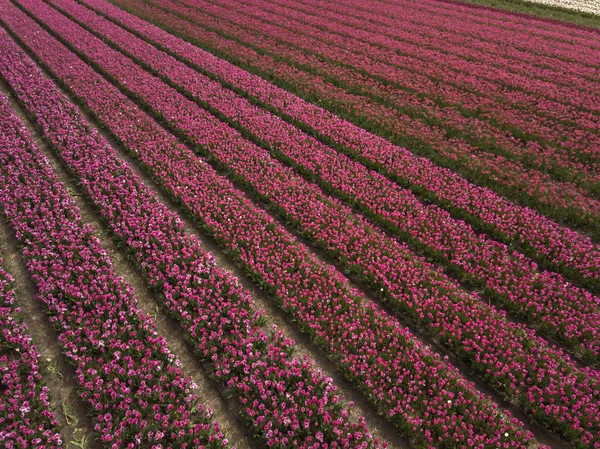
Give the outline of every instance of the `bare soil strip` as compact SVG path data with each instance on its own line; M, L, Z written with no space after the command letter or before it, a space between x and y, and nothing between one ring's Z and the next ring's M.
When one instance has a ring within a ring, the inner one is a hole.
M75 372L67 362L61 351L57 335L48 319L43 305L36 297L38 291L27 270L23 259L20 253L20 248L4 217L0 215L0 247L4 256L4 264L15 280L16 301L23 311L23 319L28 326L28 330L41 357L39 362L40 370L44 384L49 388L51 406L60 426L60 431L65 447L69 449L74 449L78 447L74 443L81 442L85 438L87 442L85 449L99 449L103 446L94 439L93 426L87 414L85 404L80 400L76 390Z

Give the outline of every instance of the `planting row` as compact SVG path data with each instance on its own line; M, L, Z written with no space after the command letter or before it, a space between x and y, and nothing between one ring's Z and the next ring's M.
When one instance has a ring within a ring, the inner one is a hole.
M0 253L0 441L3 447L10 448L58 449L63 447L56 418L50 407L48 388L43 385L39 369L39 355L29 335L27 327L21 320L21 310L16 303L12 276L2 268L2 258ZM14 120L6 106L6 99L3 95L0 99L0 136L0 154L11 151L18 138L14 128Z
M523 327L507 322L504 316L481 302L476 295L468 295L458 286L402 245L374 229L335 200L323 196L318 189L272 159L266 151L244 140L241 135L211 115L68 19L38 0L23 0L20 4L58 34L96 67L109 75L112 80L137 98L176 133L192 143L214 163L226 169L253 192L280 212L306 236L328 251L349 271L361 276L367 285L381 290L381 297L395 309L410 317L415 326L427 330L459 357L466 359L474 369L487 379L492 387L508 396L544 424L574 441L586 445L600 438L600 419L598 411L598 374L590 370L580 370L559 351L549 348L545 342ZM548 401L557 407L538 407ZM565 394L567 384L571 390Z
M195 32L198 44L228 59L234 59L237 64L252 70L315 103L322 104L336 114L350 119L359 125L390 139L395 143L406 146L413 152L424 155L436 163L450 168L477 183L488 186L508 198L536 208L548 216L589 230L596 239L600 234L600 219L597 213L598 201L584 195L572 186L550 180L547 175L526 171L520 166L502 156L489 153L477 154L471 145L446 135L444 131L414 120L407 116L363 96L336 86L340 78L330 78L327 72L316 75L281 62L279 56L271 57L257 42L257 37L234 25L227 26L227 32L220 30L216 33L209 30L217 24L213 17L209 20L195 9L167 0L160 0L159 10L183 18ZM147 4L138 1L126 2L115 0L116 4L125 8L145 9ZM270 52L288 52L280 45L271 48ZM233 32L238 37L224 38L218 34L230 36ZM354 86L359 90L363 89L363 81ZM309 57L301 52L297 52L300 57ZM242 39L244 44L237 43L237 39Z
M282 306L344 372L391 421L422 445L430 444L445 445L457 439L467 441L475 447L499 443L514 447L527 447L532 436L521 428L520 424L480 394L451 367L447 365L390 317L379 311L363 297L347 288L342 277L332 268L320 262L269 216L246 199L225 179L214 172L209 165L176 140L97 74L20 12L4 4L4 21L53 73L69 86L72 91L145 167L161 185L195 217L199 224L225 247L233 258L245 268L251 277L278 300Z
M185 378L167 347L163 338L157 335L152 322L138 310L133 291L113 272L110 260L94 234L93 228L83 223L79 211L20 121L9 109L7 98L2 96L1 103L4 130L11 144L1 153L0 187L0 204L23 249L26 264L40 292L39 299L46 304L49 316L59 335L60 343L67 358L76 371L77 386L94 419L94 427L105 447L137 447L141 444L156 448L162 445L189 448L203 444L213 448L227 447L227 442L198 400L193 384Z
M569 153L562 148L546 148L522 131L523 127L540 121L539 117L519 118L518 111L501 111L502 104L496 100L481 100L471 112L461 113L455 109L457 104L462 108L467 101L464 97L478 99L472 93L458 94L453 100L454 106L443 100L423 98L422 93L414 93L419 76L429 91L439 90L445 95L451 95L451 87L417 74L410 73L406 76L396 72L386 65L393 55L382 56L384 63L368 60L378 49L369 49L368 56L351 54L351 41L338 36L339 49L331 46L332 37L316 40L301 34L302 26L290 31L281 26L254 19L247 10L237 14L231 6L222 7L210 4L192 5L169 0L158 2L176 10L189 7L197 22L247 43L252 47L268 52L290 65L318 76L332 84L401 115L412 124L413 130L424 125L437 130L441 138L455 140L461 144L463 157L472 158L499 156L507 160L524 178L535 177L557 190L567 190L583 211L594 215L598 214L598 202L587 197L588 193L600 192L600 187L594 167L587 168L579 161L558 160ZM505 131L494 128L474 115L473 111L487 108L489 104L494 110L492 114L484 111L483 115L496 122L501 115L518 119L517 127L513 126L513 136L507 135ZM585 149L595 147L588 136L582 140L584 146L578 152L583 161L593 160L595 156ZM555 122L550 121L543 126L540 132L544 139L552 134L552 129L561 127ZM528 142L525 148L521 147L516 137ZM560 136L577 135L573 132L562 132ZM399 82L413 85L402 87ZM365 45L358 39L358 46ZM530 173L529 166L536 170ZM570 148L574 146L569 143L565 143ZM451 147L450 151L458 151Z
M387 175L448 209L479 227L489 230L492 235L505 243L518 246L537 261L568 275L587 285L597 286L599 276L600 252L588 239L576 233L560 227L527 209L512 205L488 190L472 186L447 170L437 168L425 160L415 158L381 138L371 135L316 106L310 104L265 81L148 24L103 0L84 0L87 5L156 46L165 50L182 61L231 88L252 102L263 107L314 133L323 140L342 148L349 155L358 156L375 168L388 167ZM204 82L205 78L196 73L193 80L179 76L179 82ZM282 130L292 132L289 126L278 120L274 132ZM326 151L319 143L303 135L306 144L318 145L321 150ZM187 72L180 65L171 78ZM258 109L252 108L253 113L275 120ZM252 106L244 103L244 107L235 113L239 115ZM372 182L383 179L371 172ZM111 29L115 34L114 38L120 35L117 29ZM320 175L325 176L323 172L327 167L321 166ZM61 1L60 6L65 7L68 3ZM348 160L344 166L351 166ZM190 87L191 92L199 91ZM163 55L164 62L169 63Z
M489 295L542 329L544 334L559 339L577 352L578 348L588 355L590 361L595 360L600 352L597 334L600 324L599 300L586 292L569 286L561 276L537 271L534 265L521 256L510 254L505 247L479 236L462 222L453 220L447 212L434 206L426 207L409 192L403 190L380 174L366 170L362 165L332 150L281 119L260 108L145 42L72 0L51 0L52 4L75 20L84 25L164 78L173 82L185 94L251 136L283 160L290 163L324 187L361 209L388 229L397 233L431 256L442 260L446 267L478 287L483 287Z
M63 95L59 94L51 81L44 78L32 62L12 44L0 67L0 72L13 88L17 96L44 131L45 136L81 184L112 230L130 250L152 287L163 294L165 305L184 328L197 353L214 365L214 374L231 395L239 396L243 403L242 412L255 435L263 439L268 446L287 447L310 447L317 442L329 445L323 447L377 447L363 422L354 425L347 419L348 413L340 404L335 386L314 369L311 361L292 358L293 345L278 332L263 332L259 325L263 317L252 310L251 298L232 275L216 267L212 255L205 253L195 237L186 234L177 215L168 210L130 169L120 161L114 151L85 121Z

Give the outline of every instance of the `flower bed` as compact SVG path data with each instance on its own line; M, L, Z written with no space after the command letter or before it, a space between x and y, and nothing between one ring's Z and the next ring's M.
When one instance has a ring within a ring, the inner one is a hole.
M23 0L19 2L99 69L108 73L112 80L138 98L177 133L195 145L214 163L229 171L252 192L270 203L299 229L302 234L312 239L340 261L348 271L358 274L371 286L382 289L382 298L396 310L409 317L416 326L426 329L458 356L467 360L474 370L486 378L491 386L509 397L546 426L563 434L572 441L594 442L600 434L599 389L599 374L591 370L580 370L560 351L550 347L526 327L509 323L502 314L478 300L477 296L465 294L460 287L402 246L371 227L335 200L323 196L317 189L271 158L266 151L244 140L239 134L108 46L43 3L36 0ZM549 400L555 407L538 407ZM570 393L564 394L568 385Z
M46 79L26 56L16 50L13 43L13 49L5 57L0 70L54 148L79 181L114 233L126 246L152 286L160 293L167 308L182 325L193 347L201 358L212 363L215 376L229 395L238 396L244 405L241 410L253 433L269 446L297 448L310 447L319 440L331 447L377 447L362 419L357 423L350 421L333 383L314 368L310 360L291 357L294 347L279 331L261 329L261 315L253 311L251 297L231 274L216 267L212 255L203 251L198 240L184 232L182 223L117 156L114 150L91 128L50 80ZM36 73L36 78L22 75Z

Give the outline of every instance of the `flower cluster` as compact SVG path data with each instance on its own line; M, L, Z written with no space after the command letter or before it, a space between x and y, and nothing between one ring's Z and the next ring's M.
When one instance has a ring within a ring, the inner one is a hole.
M79 211L47 161L20 121L11 111L6 96L0 99L3 138L0 150L0 204L23 249L27 266L39 290L39 299L44 302L65 354L75 370L78 390L94 418L94 427L106 448L121 448L174 446L186 449L203 445L214 449L227 447L227 441L201 404L191 382L185 378L162 337L158 336L151 320L139 311L133 292L113 271L110 260L89 225L83 223ZM17 417L7 413L7 418L18 420L23 426L31 424L36 403L25 398L20 404ZM2 38L7 39L6 31L2 30ZM28 382L36 380L34 372Z
M39 355L28 333L27 327L20 319L21 310L15 302L15 295L12 276L2 268L2 260L0 256L0 444L7 449L25 448L46 449L57 449L63 447L56 418L50 407L48 388L43 385L38 363ZM12 117L7 113L5 97L0 97L0 103L2 139L0 143L0 151L4 151L11 138Z
M238 395L244 407L242 411L255 435L263 439L268 446L298 448L379 447L378 441L373 439L361 417L357 423L349 419L331 380L315 369L311 360L291 357L295 346L276 329L260 329L261 315L253 311L251 297L230 273L216 267L212 255L203 251L197 239L185 233L178 217L161 203L137 175L119 159L116 153L58 92L50 80L43 78L33 64L11 52L1 64L0 72L9 82L65 163L81 183L92 202L97 206L113 232L125 244L153 287L160 292L167 308L182 325L198 354L214 366L214 375L231 395ZM36 73L38 77L22 77L23 73Z
M52 0L61 10L111 43L122 49L179 87L187 95L252 135L279 156L327 188L363 210L389 230L397 233L431 256L444 262L445 267L485 292L541 329L543 334L561 341L577 353L582 353L590 360L596 360L600 355L600 312L597 305L600 301L585 291L573 287L559 275L538 271L534 264L519 254L512 254L505 247L479 235L461 221L455 220L444 210L434 206L425 206L409 191L402 189L378 173L366 170L362 165L332 150L281 119L258 107L131 34L71 0Z
M4 22L53 74L64 82L75 96L88 108L175 199L182 203L201 225L217 239L260 285L280 301L281 305L367 395L371 401L385 411L389 419L422 444L451 444L459 439L474 447L498 444L509 447L528 447L532 436L522 428L520 423L479 392L452 367L421 344L393 318L382 312L358 293L347 288L338 272L314 258L306 247L301 245L266 213L254 205L229 182L145 114L105 80L16 8L5 8ZM60 36L77 36L76 45L81 49L93 46L94 61L112 61L115 78L126 75L131 88L142 89L145 82L150 82L155 96L162 98L152 77L142 80L139 66L129 65L127 72L121 72L127 60L40 2L22 2L38 17L44 18L47 25L61 30ZM207 131L201 126L196 129L200 137L215 131L215 147L231 147L224 141L230 133L222 124L220 132L206 119ZM171 103L174 109L166 116L186 118L187 110L178 108L182 101ZM260 392L269 385L272 389L274 378L268 383L255 382L250 388ZM321 446L322 431L309 435ZM290 420L289 425L302 429L307 423ZM356 431L353 437L364 438L363 432ZM302 389L306 386L298 382L294 387ZM211 333L203 333L202 338L209 338ZM231 370L231 365L220 371Z
M552 222L533 210L513 204L489 189L473 185L449 170L438 167L426 159L416 157L405 149L395 146L385 139L369 133L345 120L223 60L165 32L101 0L83 0L88 4L156 44L172 52L257 103L285 117L297 126L305 129L344 152L425 198L447 209L452 213L507 244L515 245L536 261L576 279L583 284L598 288L600 284L600 250L588 237ZM200 45L208 41L210 36L205 36L196 28L185 21L144 4L143 11L152 14L161 26L168 26ZM245 60L253 54L248 49L244 49ZM124 7L132 7L136 2L132 0Z

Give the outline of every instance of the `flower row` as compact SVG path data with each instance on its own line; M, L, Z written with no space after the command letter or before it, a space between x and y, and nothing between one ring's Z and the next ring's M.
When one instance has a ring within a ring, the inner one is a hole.
M21 320L21 310L16 304L12 276L1 267L3 262L0 254L0 443L7 449L20 448L51 449L64 447L58 428L58 423L50 405L48 388L43 384L38 365L39 355L29 335L27 327ZM9 146L19 142L18 131L14 129L15 121L7 105L7 98L0 94L0 130L2 137L0 141L0 154L10 151Z
M23 252L28 269L39 290L39 297L45 304L67 358L76 371L77 386L94 419L94 427L105 447L138 447L143 444L156 449L165 445L189 448L204 444L214 448L227 447L226 441L207 411L200 405L192 383L185 378L162 337L158 336L150 319L139 312L133 292L113 271L110 260L96 237L92 227L83 223L79 211L69 196L66 188L59 182L50 165L19 120L7 110L7 102L4 97L2 116L9 118L4 122L12 127L11 145L4 147L1 157L0 184L0 203L18 241L24 245ZM1 30L2 40L7 38L6 32Z
M430 256L441 259L447 268L478 287L483 287L489 295L542 329L544 334L562 341L573 350L585 352L590 360L595 360L600 353L600 342L597 335L600 325L599 300L586 292L569 286L561 276L537 271L535 266L522 256L512 254L505 247L480 236L462 222L455 220L445 211L434 206L426 207L411 194L377 173L366 170L362 165L332 150L281 119L258 107L199 73L72 0L51 0L52 4L69 17L92 31L173 83L189 97L208 107L211 111L250 134L282 159L290 163L329 190L360 208L388 229L401 235Z
M355 126L265 81L154 27L102 0L82 0L88 5L155 45L168 51L181 60L216 79L252 101L288 119L293 123L316 133L325 141L346 149L348 154L357 155L375 168L387 167L387 175L464 218L468 218L473 225L483 228L505 243L519 246L535 260L572 276L587 285L596 285L600 276L600 252L586 237L557 225L528 209L515 206L488 190L473 186L447 170L440 169L425 160L412 157L408 152L392 145L383 139L367 133ZM162 15L161 20L170 25L175 24Z
M39 0L20 0L22 5L55 32L81 56L140 101L177 134L194 145L214 163L230 172L232 176L280 212L304 235L329 252L349 271L362 277L367 285L381 290L380 296L396 310L410 316L415 326L426 329L458 356L468 361L475 370L487 378L492 387L510 397L540 421L576 442L591 443L600 437L599 374L590 370L580 370L561 352L552 348L525 327L509 323L501 313L481 302L477 296L464 293L458 284L454 283L408 249L353 215L352 211L335 200L322 195L318 188L308 183L272 158L267 151L243 139L241 135L109 46ZM546 402L551 402L555 407L539 407Z
M314 340L392 421L422 445L463 440L476 447L499 443L514 447L527 447L532 436L521 428L520 424L479 393L450 366L421 344L392 318L379 311L363 297L345 287L344 279L332 268L315 259L306 247L300 244L267 214L255 206L206 163L123 97L119 92L18 10L5 11L3 20L53 73L67 83L72 91L144 166L163 187L193 215L204 229L215 237L261 286L275 297L281 305ZM99 56L110 50L83 35L72 22L69 26L82 40L81 45L96 43ZM65 24L59 17L53 16L56 27ZM130 82L141 85L137 77L129 76ZM173 104L173 115L179 115L177 104ZM41 13L42 5L36 4L36 14Z
M335 385L314 368L310 360L290 357L295 347L276 330L263 331L260 326L262 315L252 310L252 298L231 274L216 267L212 255L203 251L198 240L184 232L182 223L117 156L114 150L85 121L71 104L23 53L19 53L13 43L1 71L69 169L80 181L87 194L116 236L123 241L155 290L160 292L167 308L182 325L196 352L214 365L214 375L231 395L238 395L245 406L240 409L256 436L262 438L268 446L287 447L310 447L319 440L330 447L377 447L363 421L352 423L339 401Z

